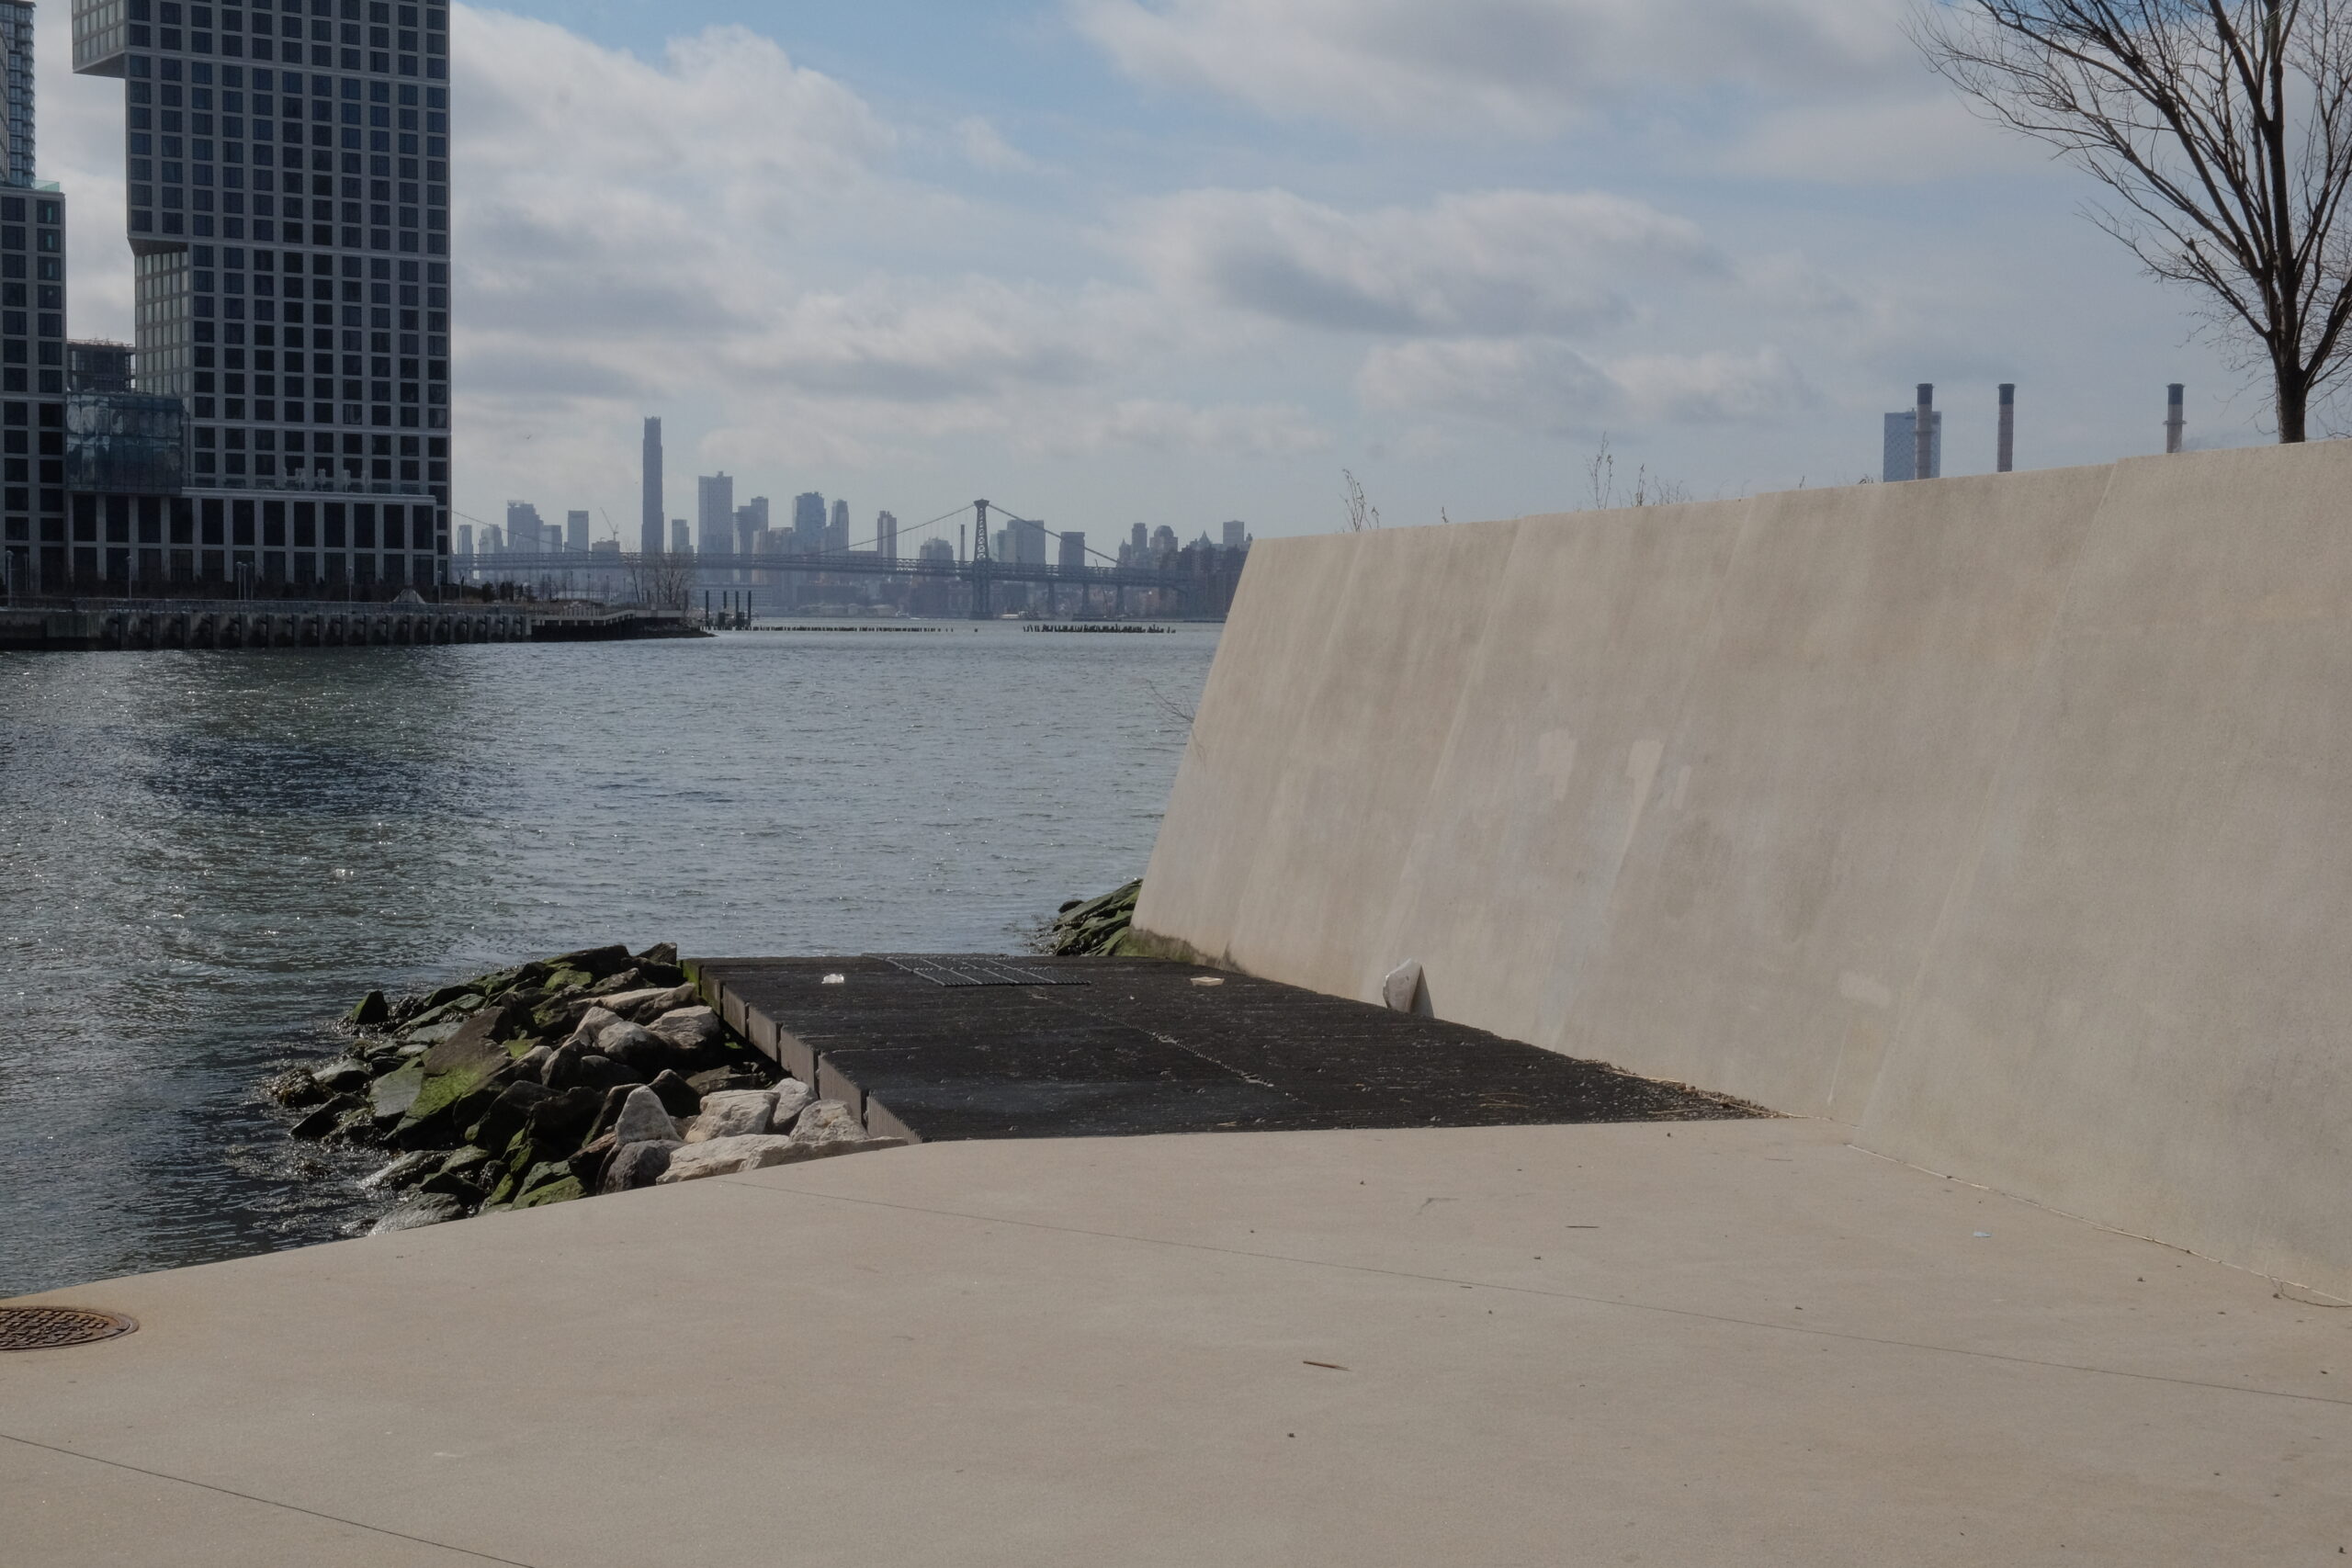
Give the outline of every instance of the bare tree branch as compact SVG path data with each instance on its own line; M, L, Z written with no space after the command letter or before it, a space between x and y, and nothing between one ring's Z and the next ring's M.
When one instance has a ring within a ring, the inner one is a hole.
M2091 209L2093 221L2125 246L2152 276L2199 294L2199 313L2249 366L2265 367L2280 441L2305 440L2313 403L2343 385L2352 345L2352 237L2342 223L2352 176L2352 0L1921 0L1910 29L1932 67L1997 122L2046 145L2104 185L2115 200Z

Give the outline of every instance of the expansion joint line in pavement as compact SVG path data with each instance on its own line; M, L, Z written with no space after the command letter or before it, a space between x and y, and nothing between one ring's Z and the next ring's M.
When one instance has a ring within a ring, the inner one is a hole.
M2055 1360L1958 1347L1792 1325L1569 1291L1433 1274L1204 1243L1190 1242L829 1193L729 1178L718 1178L720 1183L764 1193L963 1220L976 1223L1430 1283L1551 1299L1803 1337L1912 1350L2021 1366L2337 1406L2352 1405L2352 1398L2299 1393Z
M1122 1018L1084 1006L1074 1000L1032 989L1028 994L1035 999L1074 1014L1174 1048L1256 1087L1280 1091L1278 1087L1264 1079L1222 1061L1184 1040L1153 1031Z
M378 1526L281 1501L54 1445L0 1431L0 1438L28 1448L187 1486L217 1495L441 1551L483 1562L501 1564L504 1568L539 1568L535 1565Z

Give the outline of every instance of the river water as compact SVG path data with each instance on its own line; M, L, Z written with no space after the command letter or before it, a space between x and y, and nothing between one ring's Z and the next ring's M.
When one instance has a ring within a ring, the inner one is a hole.
M397 992L591 943L672 942L702 955L1017 951L1058 904L1141 874L1216 643L1214 627L1162 635L1043 635L993 623L919 632L755 631L695 641L251 653L0 655L0 1297L336 1238L374 1215L351 1181L384 1156L293 1145L255 1086L285 1063L336 1048L332 1021L371 986Z

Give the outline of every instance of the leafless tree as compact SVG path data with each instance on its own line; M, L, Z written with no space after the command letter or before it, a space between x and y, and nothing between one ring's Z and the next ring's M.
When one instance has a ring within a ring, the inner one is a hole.
M661 553L637 556L628 574L628 591L632 601L657 611L683 611L690 606L695 572L695 558L691 554Z
M1370 505L1363 487L1351 471L1343 469L1343 500L1346 508L1348 531L1360 532L1377 530L1383 525L1378 509Z
M1923 0L1911 29L1932 66L1996 121L2045 144L2103 184L2115 198L2091 214L2155 276L2199 294L2199 312L2250 371L2267 369L2278 439L2304 441L2312 406L2339 386L2346 366L2346 327L2352 307L2352 238L2340 227L2352 171L2352 0Z

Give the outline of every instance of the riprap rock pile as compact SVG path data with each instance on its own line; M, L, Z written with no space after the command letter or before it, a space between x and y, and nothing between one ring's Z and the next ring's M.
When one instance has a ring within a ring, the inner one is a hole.
M820 1101L734 1037L698 996L667 944L634 955L619 946L582 950L394 1001L371 992L348 1017L356 1035L343 1058L322 1069L294 1068L269 1086L278 1102L305 1111L295 1136L392 1146L403 1152L361 1184L404 1198L375 1228L383 1231L898 1145L900 1139L871 1137L840 1101Z

